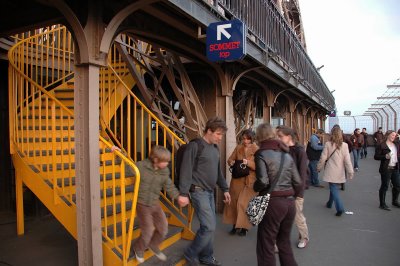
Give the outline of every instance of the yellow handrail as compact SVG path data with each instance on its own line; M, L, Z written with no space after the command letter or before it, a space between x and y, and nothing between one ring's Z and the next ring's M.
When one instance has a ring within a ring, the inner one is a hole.
M63 195L65 201L74 206L73 198L74 190L65 187L65 182L72 184L72 175L64 177L62 172L56 169L64 170L67 168L71 171L74 160L74 155L64 156L64 150L72 151L73 147L71 140L73 136L73 112L63 105L53 94L46 90L44 86L48 86L57 81L61 83L65 81L65 77L70 76L72 72L72 68L49 70L55 66L72 66L73 45L67 45L71 50L66 50L61 44L60 39L55 39L55 36L73 41L65 27L61 27L24 39L11 48L8 55L9 59L9 86L10 95L9 99L10 111L13 114L10 121L10 142L12 152L19 152L31 167L54 187L54 203L58 204L59 195ZM43 75L49 75L53 78L44 78Z
M74 135L74 116L73 111L66 107L57 97L57 91L50 90L64 84L73 77L73 57L74 51L72 37L65 27L59 26L22 40L9 50L9 73L10 135L12 153L18 152L25 162L53 188L53 204L58 204L63 201L67 203L70 208L77 209L74 200L75 195L74 178L75 174ZM138 170L131 160L118 151L110 152L111 144L101 136L99 140L101 154L100 171L103 175L103 180L101 184L103 191L102 208L104 212L103 227L103 236L110 245L122 255L124 265L126 265L129 257L131 243L134 236L134 221L140 177ZM112 217L107 217L107 203L111 203L113 213ZM111 196L107 194L110 189L107 177L107 173L111 173ZM121 236L117 236L117 228L119 221L122 229ZM117 197L119 198L121 212L117 213ZM133 192L126 191L126 185L133 186ZM114 235L110 236L107 229L111 226ZM132 203L131 209L127 210L127 201ZM127 175L126 169L130 169L132 176ZM111 160L111 166L107 164Z
M108 59L108 63L106 68L102 68L101 72L104 77L99 80L107 79L109 83L101 83L100 93L102 101L100 113L107 130L117 139L113 142L118 142L121 146L134 161L142 160L149 154L152 145L160 145L169 149L172 155L171 170L171 177L174 182L175 176L175 160L176 148L185 143L182 139L162 122L132 91L133 81L126 76L121 77L120 73L125 73L127 67L114 45L113 50ZM186 221L183 225L190 231L193 211L190 205L186 212L174 201L170 199L164 190L162 196L180 215ZM131 128L136 129L131 132ZM132 84L128 85L129 80ZM114 68L118 65L118 69Z
M136 212L136 208L140 181L140 174L138 169L134 163L121 152L117 150L113 150L114 155L112 161L112 167L115 168L117 159L121 159L120 170L121 175L119 180L121 189L121 201L120 199L122 217L121 221L122 231L122 248L119 247L116 235L117 228L116 211L117 206L115 189L110 197L106 195L106 189L105 185L106 183L103 179L103 200L105 203L103 209L104 213L106 213L107 202L107 198L111 198L114 214L112 218L113 234L114 238L109 237L107 230L108 221L108 217L104 215L105 219L103 229L103 236L109 243L113 244L114 248L123 255L123 259L124 263L128 261L132 239L133 241L134 220ZM131 199L126 199L125 184L127 178L125 169L133 169L133 176L131 177L134 181L134 187ZM127 219L126 205L127 200L132 200L132 208L129 216ZM111 149L113 145L100 136L100 141L104 144L105 148ZM116 183L115 173L117 172L114 168L113 172L113 188L115 188ZM130 221L127 230L125 221Z

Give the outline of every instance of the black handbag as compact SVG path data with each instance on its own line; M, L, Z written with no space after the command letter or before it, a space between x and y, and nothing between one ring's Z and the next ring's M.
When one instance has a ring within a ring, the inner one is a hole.
M235 163L230 167L230 171L232 174L232 178L239 178L243 177L248 176L250 172L249 168L245 163L244 165L243 160L235 160Z

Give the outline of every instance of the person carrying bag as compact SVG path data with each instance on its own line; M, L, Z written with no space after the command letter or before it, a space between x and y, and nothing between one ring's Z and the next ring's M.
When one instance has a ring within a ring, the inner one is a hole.
M291 266L296 266L297 264L294 258L290 238L290 234L296 213L295 199L304 189L303 183L292 158L289 154L289 148L281 141L277 139L274 128L269 123L263 123L257 127L256 138L261 148L255 153L256 179L253 189L261 195L265 195L270 192L270 197L267 210L257 228L257 257L258 265L275 265L275 243L280 251L285 251L279 253L280 265Z

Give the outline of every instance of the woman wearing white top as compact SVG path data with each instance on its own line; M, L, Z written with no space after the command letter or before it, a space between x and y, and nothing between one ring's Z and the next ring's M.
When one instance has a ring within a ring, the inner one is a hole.
M392 192L392 205L396 207L400 207L398 200L400 189L399 166L399 143L395 140L397 135L395 131L389 129L385 134L383 142L377 145L375 151L374 160L381 160L379 171L381 175L381 185L379 191L379 199L380 203L379 208L385 210L390 211L390 209L386 204L385 200L386 196L386 192L389 186L389 182L391 181L393 185Z

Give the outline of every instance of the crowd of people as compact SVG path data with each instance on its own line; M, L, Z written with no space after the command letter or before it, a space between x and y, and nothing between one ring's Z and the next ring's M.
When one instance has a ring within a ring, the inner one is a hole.
M172 183L168 166L171 154L166 148L158 146L152 148L149 158L137 163L141 176L138 199L137 216L141 234L132 247L139 263L144 261L144 250L151 249L158 259L165 261L167 256L160 250L159 246L167 233L167 221L158 200L160 190L165 189L171 198L176 199L180 206L186 206L190 200L200 224L194 239L183 253L188 265L223 265L214 256L214 233L216 229L216 217L214 191L217 184L224 194L223 222L232 226L229 234L245 237L252 226L247 218L246 209L250 200L257 195L266 195L271 189L268 207L264 216L257 228L257 245L256 252L258 265L276 265L275 258L277 251L281 266L297 266L293 253L290 238L293 223L297 228L299 233L297 248L305 248L310 240L306 218L303 212L305 190L311 186L322 188L318 174L323 170L323 180L329 184L329 195L325 206L330 209L334 204L336 211L335 216L340 216L346 211L338 189L344 190L346 181L353 178L355 172L359 171L359 159L367 158L368 136L366 129L356 128L351 136L346 137L338 124L332 127L328 141L324 141L324 131L319 129L312 134L306 147L299 143L299 138L295 130L286 126L273 127L267 123L259 125L254 133L250 128L241 133L239 142L226 162L230 168L239 163L241 168L246 169L242 174L233 176L228 186L222 171L218 146L227 130L225 121L216 117L207 121L202 137L187 144L179 171L179 184L178 188ZM380 127L373 135L375 148L374 160L380 160L381 185L379 191L379 208L390 212L390 208L386 203L386 192L392 182L392 205L400 208L398 200L400 192L399 165L400 155L399 132L388 130L384 135Z

